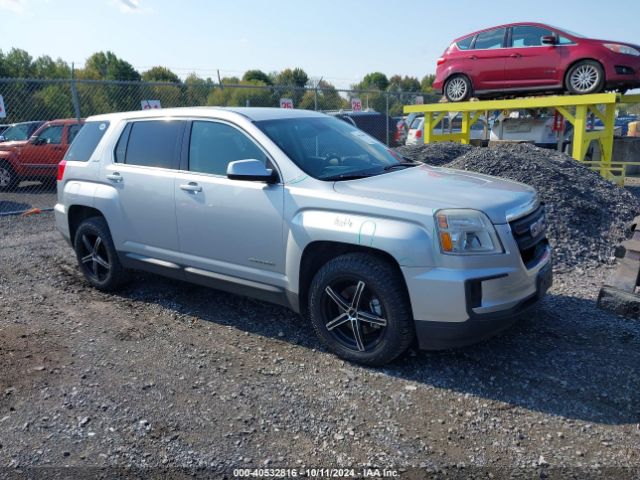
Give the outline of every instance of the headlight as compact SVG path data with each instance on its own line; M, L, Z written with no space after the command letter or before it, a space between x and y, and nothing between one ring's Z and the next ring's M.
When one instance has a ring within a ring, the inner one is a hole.
M458 255L473 254L494 254L503 252L501 245L493 225L485 214L477 210L465 209L439 210L435 215L435 221L438 232L438 236L442 252L446 254Z
M640 56L640 51L637 49L626 45L618 44L602 44L608 49L617 53L631 55L636 56Z

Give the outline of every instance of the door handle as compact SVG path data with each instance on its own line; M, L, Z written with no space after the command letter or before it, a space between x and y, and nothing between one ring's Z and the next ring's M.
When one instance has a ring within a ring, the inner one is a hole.
M522 55L518 53L515 53L510 55L511 58L518 58L522 57Z
M187 184L182 184L180 185L180 189L189 192L197 193L202 191L202 187L197 184L196 182L190 182Z
M478 57L474 55L471 55L467 57L469 59L476 60Z
M106 175L106 178L115 182L120 182L124 179L123 178L118 172L113 172L115 173Z

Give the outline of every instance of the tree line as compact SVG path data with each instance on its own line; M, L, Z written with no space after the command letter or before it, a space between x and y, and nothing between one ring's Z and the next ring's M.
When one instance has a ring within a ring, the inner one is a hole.
M279 106L279 98L292 98L295 108L326 110L349 109L351 97L359 96L364 106L384 113L388 107L390 115L400 115L404 104L414 103L417 93L423 94L425 102L437 101L439 97L432 90L433 75L426 75L420 80L414 77L397 75L389 77L380 72L368 73L361 81L351 85L351 92L341 92L328 80L313 81L302 68L287 68L281 71L268 73L257 69L248 70L240 77L204 78L192 73L182 79L169 68L157 65L139 73L129 62L108 51L91 54L81 69L74 69L70 64L59 58L55 60L46 55L34 58L25 50L14 48L5 54L0 49L0 78L22 79L18 81L0 83L0 93L4 98L10 121L71 117L75 114L69 79L75 78L78 103L82 116L118 111L140 109L141 100L151 99L160 100L163 107L207 105L218 106ZM122 83L103 83L99 81L117 81Z

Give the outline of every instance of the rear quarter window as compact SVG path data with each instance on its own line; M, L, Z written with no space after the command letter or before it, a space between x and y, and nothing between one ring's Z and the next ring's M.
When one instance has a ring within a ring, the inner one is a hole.
M110 122L102 121L88 122L84 124L76 135L65 155L63 160L72 161L88 161L92 155L107 129Z
M466 50L470 49L474 36L471 36L456 42L456 46L461 50Z

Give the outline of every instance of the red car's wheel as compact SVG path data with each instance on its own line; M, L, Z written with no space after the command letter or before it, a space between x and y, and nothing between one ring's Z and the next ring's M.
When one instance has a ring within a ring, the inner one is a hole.
M578 62L571 67L567 73L566 80L566 88L570 93L577 94L585 94L598 93L603 89L604 83L604 71L602 67L598 62L590 60L584 60Z
M470 97L472 88L470 80L465 75L454 75L447 80L444 89L445 98L450 102L458 102L466 100Z

